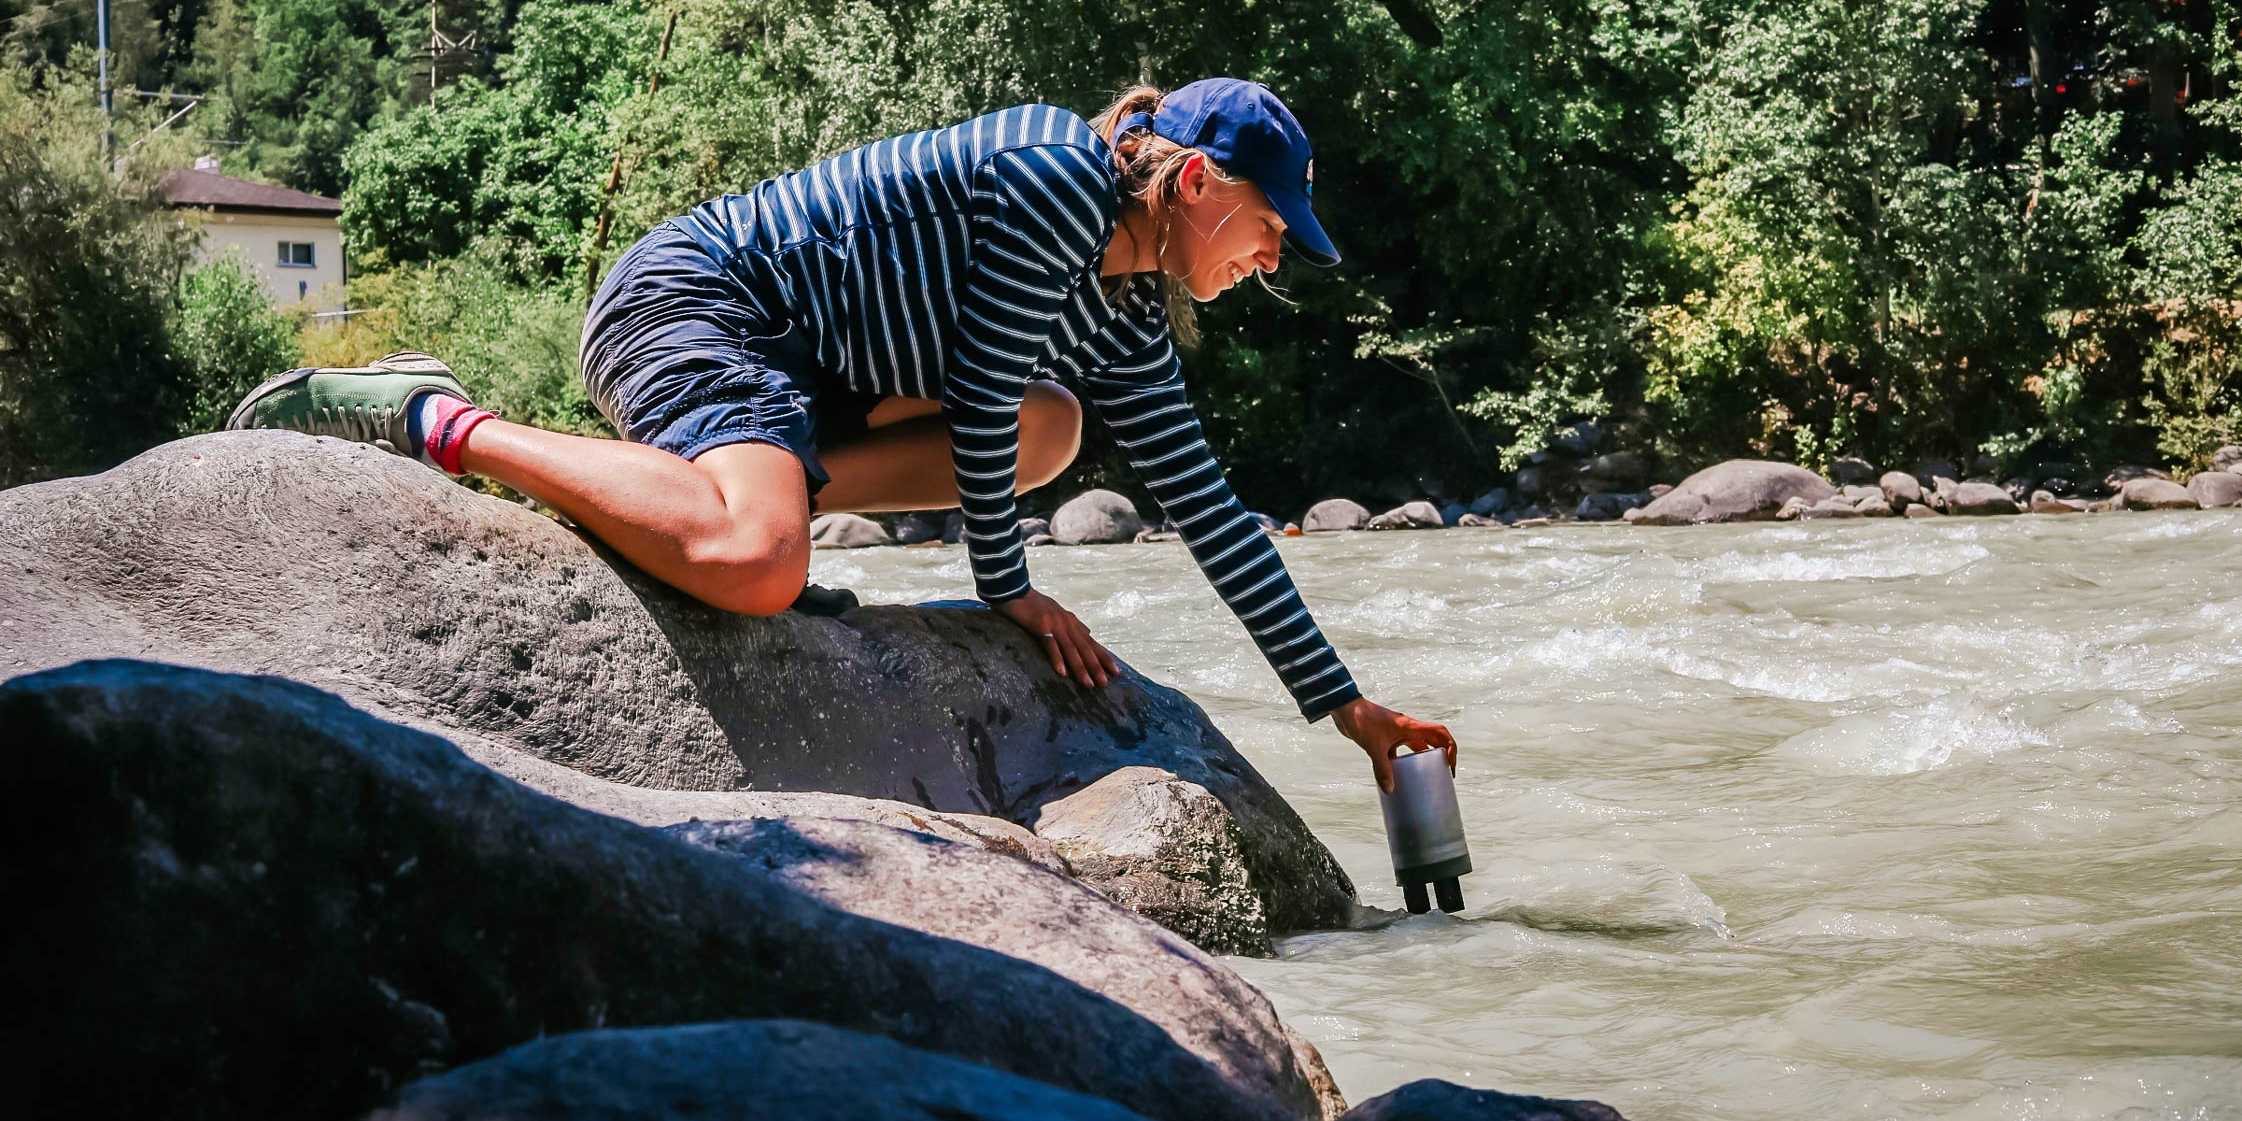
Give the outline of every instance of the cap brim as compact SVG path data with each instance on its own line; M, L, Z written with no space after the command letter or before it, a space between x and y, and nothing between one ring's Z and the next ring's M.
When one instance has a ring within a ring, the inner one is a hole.
M1291 192L1265 193L1286 224L1285 240L1299 255L1315 266L1329 268L1339 263L1340 256L1318 221L1305 194Z

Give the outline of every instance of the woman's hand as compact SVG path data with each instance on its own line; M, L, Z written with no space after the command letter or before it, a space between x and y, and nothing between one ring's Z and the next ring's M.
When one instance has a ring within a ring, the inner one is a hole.
M1422 721L1380 706L1364 698L1358 697L1332 712L1334 724L1340 732L1358 744L1370 757L1375 778L1381 790L1390 793L1393 789L1393 750L1398 745L1407 744L1415 748L1437 748L1444 751L1451 773L1455 770L1457 750L1454 738L1443 725Z
M1055 672L1064 677L1071 677L1084 687L1103 686L1121 675L1119 663L1108 651L1091 637L1085 625L1071 612L1041 592L1031 590L1021 596L998 605L994 609L1040 641Z

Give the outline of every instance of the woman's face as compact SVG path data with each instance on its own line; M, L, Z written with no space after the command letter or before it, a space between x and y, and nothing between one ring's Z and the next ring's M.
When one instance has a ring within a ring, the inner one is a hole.
M1273 272L1279 264L1284 223L1259 188L1247 181L1225 182L1212 175L1209 161L1202 155L1191 158L1179 178L1162 265L1163 271L1183 283L1194 299L1205 303L1257 272Z

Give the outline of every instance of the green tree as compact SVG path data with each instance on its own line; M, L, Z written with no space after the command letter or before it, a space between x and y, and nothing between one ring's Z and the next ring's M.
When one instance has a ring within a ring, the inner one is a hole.
M218 430L242 397L271 375L296 366L301 355L295 322L274 307L253 268L235 254L231 253L189 271L181 281L178 303L169 328L172 350L184 372L187 396L178 427L182 436Z

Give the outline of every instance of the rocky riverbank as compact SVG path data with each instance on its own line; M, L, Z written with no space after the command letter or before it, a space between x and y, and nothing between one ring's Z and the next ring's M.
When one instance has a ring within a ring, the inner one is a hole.
M864 608L835 619L727 617L670 592L556 523L367 447L282 433L222 433L163 446L103 475L0 491L0 718L24 760L11 821L14 898L33 903L11 942L9 974L41 1023L25 1040L35 1114L346 1117L388 1103L398 1117L615 1116L1337 1118L1346 1108L1314 1050L1210 952L1265 953L1273 933L1348 924L1360 908L1332 857L1188 698L1137 675L1091 694L1056 678L1009 624L971 607ZM1413 1083L1350 1117L1616 1117L1605 1108Z
M2179 482L2160 469L2125 464L2094 475L2078 464L2049 464L1997 479L1988 460L1967 471L1951 462L1927 462L1887 471L1854 457L1835 460L1826 477L1796 465L1735 459L1702 469L1675 483L1653 482L1652 460L1636 452L1595 450L1606 437L1598 425L1576 424L1525 466L1466 502L1432 491L1378 513L1348 497L1318 501L1290 523L1255 513L1271 535L1371 530L1536 527L1563 522L1615 522L1660 526L1763 520L2094 513L2123 510L2211 509L2242 506L2242 447L2221 447L2210 468ZM1129 500L1113 491L1093 490L1066 500L1049 519L1025 518L1020 525L1028 546L1104 544L1174 540L1173 525L1147 525ZM819 548L956 543L963 519L954 514L898 515L885 524L858 515L832 514L817 518L813 538Z

